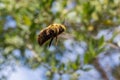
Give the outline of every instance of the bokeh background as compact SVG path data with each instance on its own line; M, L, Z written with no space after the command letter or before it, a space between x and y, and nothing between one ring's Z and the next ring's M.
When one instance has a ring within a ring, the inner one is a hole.
M120 80L120 0L0 0L0 80ZM37 37L40 31L44 28L53 23L57 23L65 25L67 29L59 39L57 46L55 45L53 40L52 46L48 47L49 40L44 46L39 46L37 42Z

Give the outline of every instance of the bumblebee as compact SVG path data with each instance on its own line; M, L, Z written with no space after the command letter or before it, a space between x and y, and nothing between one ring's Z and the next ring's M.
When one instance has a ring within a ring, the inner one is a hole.
M56 45L57 43L58 39L57 41L57 36L64 32L66 29L66 27L64 25L60 24L52 24L50 25L44 29L40 31L39 35L38 36L38 42L41 47L45 42L47 42L49 39L50 41L49 46L50 47L52 42L55 37L56 39ZM50 40L50 39L51 39L52 40Z

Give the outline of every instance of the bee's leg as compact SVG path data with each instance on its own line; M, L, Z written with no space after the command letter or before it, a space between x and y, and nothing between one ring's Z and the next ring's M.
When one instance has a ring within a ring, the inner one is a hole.
M56 35L55 39L56 37L56 41L55 45L57 46L58 41L58 37Z
M54 38L51 38L49 45L50 48L52 42Z

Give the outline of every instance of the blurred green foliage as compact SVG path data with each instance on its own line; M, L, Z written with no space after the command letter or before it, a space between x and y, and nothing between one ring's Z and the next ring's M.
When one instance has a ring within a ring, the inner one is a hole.
M57 72L61 74L61 73L71 73L71 74L76 75L72 73L70 72L74 72L76 70L80 69L81 65L80 64L80 57L76 57L78 58L73 62L69 60L67 64L65 63L61 63L61 60L58 60L56 57L57 54L62 57L65 53L66 49L63 43L64 41L65 40L61 40L58 46L53 46L51 47L56 48L52 51L48 48L47 44L41 47L38 45L37 40L37 36L41 29L42 29L53 23L59 23L63 24L63 21L67 28L67 29L66 33L74 36L74 41L77 42L83 41L87 43L87 48L85 52L84 58L84 62L87 64L88 63L92 63L92 60L99 54L105 50L104 48L105 44L104 37L102 37L99 39L94 38L93 36L95 36L101 29L110 28L119 25L120 21L120 9L120 1L118 0L90 0L92 1L86 0L0 0L0 56L3 56L0 60L0 64L3 64L12 60L15 60L17 64L18 63L24 62L23 66L24 65L28 66L31 68L36 68L40 66L41 65L48 65L46 68L50 69L51 72L46 74L48 75L52 75L47 77L49 77L53 76L52 72L53 73ZM8 22L7 17L11 17L12 18L10 19L15 21L15 28L10 25L5 26ZM19 56L15 55L13 51L17 50L20 52ZM32 53L27 53L26 50L30 51ZM33 55L30 57L26 56L28 55Z

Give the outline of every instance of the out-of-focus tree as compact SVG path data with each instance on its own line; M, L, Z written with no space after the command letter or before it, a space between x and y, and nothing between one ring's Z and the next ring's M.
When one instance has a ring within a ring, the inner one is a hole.
M22 63L22 65L28 66L28 67L33 69L38 67L41 66L45 66L48 70L47 74L45 72L47 78L52 79L54 75L54 73L57 73L61 75L65 73L69 74L73 77L77 79L79 75L74 73L76 72L75 71L82 69L80 58L80 55L76 54L74 55L78 55L78 56L75 61L68 60L67 62L62 62L61 60L64 54L68 54L66 53L70 51L65 46L65 44L63 44L66 39L62 40L61 38L57 46L52 45L51 48L48 47L46 42L46 45L40 47L37 42L37 36L40 31L41 30L49 25L53 23L59 23L63 24L63 21L67 29L66 34L67 40L72 38L72 42L73 40L75 44L71 44L72 48L75 45L79 44L82 46L80 43L83 42L87 45L84 50L84 64L90 64L95 66L97 70L101 73L103 78L107 79L107 77L105 73L101 68L97 59L98 54L105 51L106 50L105 46L109 43L112 43L112 39L106 42L104 38L105 37L97 38L95 37L98 32L102 29L112 28L115 26L119 25L120 21L120 9L120 5L119 7L120 1L118 0L90 0L92 1L86 0L0 0L0 65L1 71L3 65L8 64L9 64L13 61L16 63ZM28 54L27 51L28 51L32 52ZM59 59L56 57L59 56ZM69 52L73 52L75 51L71 51Z

